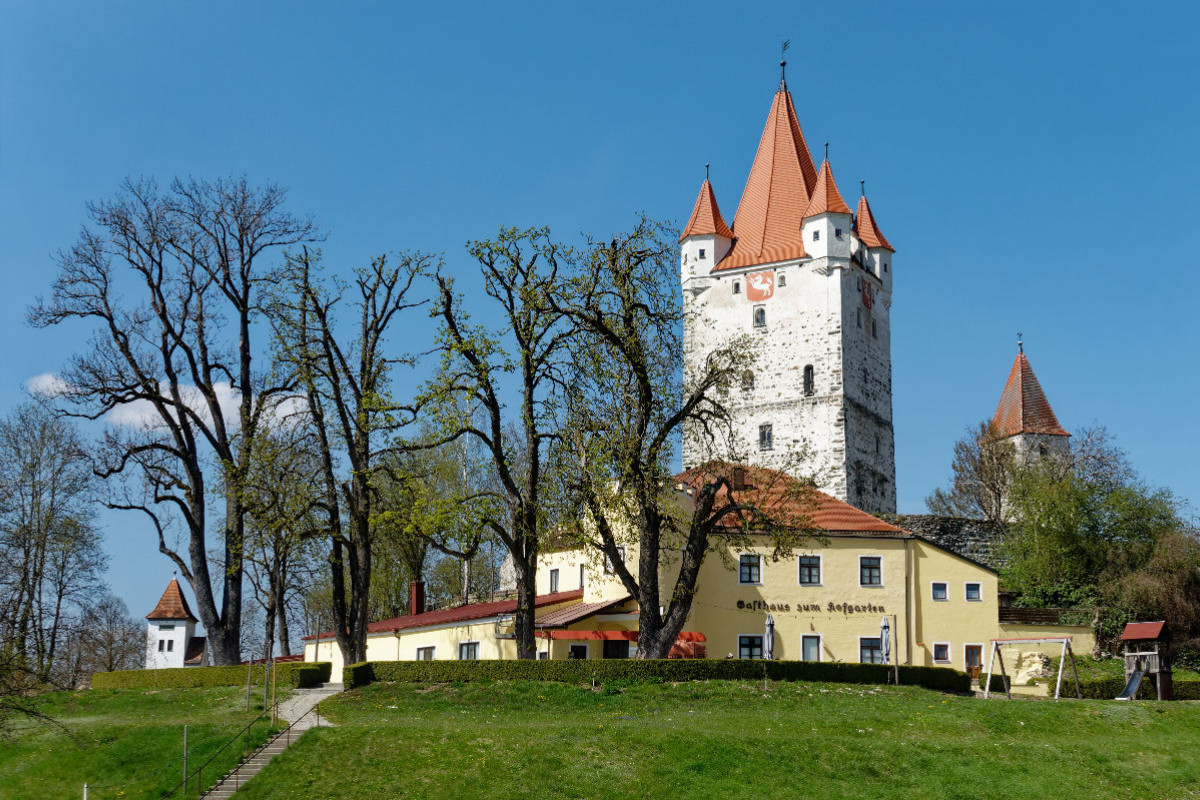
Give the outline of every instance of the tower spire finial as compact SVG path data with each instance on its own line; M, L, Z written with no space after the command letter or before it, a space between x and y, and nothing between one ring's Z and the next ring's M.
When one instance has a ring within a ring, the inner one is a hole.
M829 143L827 140L824 144L824 160L828 162L829 147Z
M781 72L780 90L786 90L786 79L785 75L786 71L786 61L784 57L785 54L790 45L790 40L783 40L781 47L781 58L780 62Z
M1018 332L1018 344L1019 354L1023 354L1023 334L1020 332Z
M705 165L705 180L708 181L709 179L709 166L710 166L708 162L706 162Z
M865 179L860 179L860 188L861 196L865 197Z

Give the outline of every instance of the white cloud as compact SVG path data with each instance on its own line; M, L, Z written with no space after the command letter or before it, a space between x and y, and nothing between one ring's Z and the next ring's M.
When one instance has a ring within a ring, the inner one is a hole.
M36 375L26 381L25 388L28 392L40 398L47 399L53 399L64 394L70 389L70 385L56 374L46 372Z

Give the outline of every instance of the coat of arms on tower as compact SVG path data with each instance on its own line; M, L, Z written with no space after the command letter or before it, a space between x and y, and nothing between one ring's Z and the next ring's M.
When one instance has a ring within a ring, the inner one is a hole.
M773 272L769 271L753 273L747 275L747 298L751 301L760 301L768 299L773 295L775 283L775 277Z
M862 283L862 302L864 307L869 310L873 307L873 292L872 285L868 282L864 280Z

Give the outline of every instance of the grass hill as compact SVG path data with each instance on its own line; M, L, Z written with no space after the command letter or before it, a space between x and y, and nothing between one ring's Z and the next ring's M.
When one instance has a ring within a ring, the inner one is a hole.
M39 698L38 709L59 723L53 726L17 719L14 739L0 742L0 798L50 800L82 797L84 783L89 783L89 800L159 797L182 779L183 725L189 725L189 765L195 768L261 712L261 694L249 713L245 709L245 691L229 687L197 689L147 690L101 690L50 693ZM213 765L212 779L227 771L241 756L241 742L227 750ZM265 740L269 724L264 720L251 729L249 742L253 747Z
M313 731L267 767L240 795L249 798L309 797L374 799L412 797L497 798L560 797L796 797L810 794L827 798L996 798L1000 800L1070 796L1149 798L1193 797L1200 793L1200 703L1120 703L1109 701L978 700L919 689L818 684L711 681L683 684L640 684L602 689L550 683L374 684L324 702L322 712L341 727Z

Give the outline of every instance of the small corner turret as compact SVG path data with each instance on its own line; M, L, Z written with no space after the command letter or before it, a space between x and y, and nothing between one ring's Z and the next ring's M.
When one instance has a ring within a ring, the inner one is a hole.
M828 157L822 163L817 176L815 188L804 212L802 226L804 247L808 257L838 259L848 262L850 255L851 212L838 190Z
M892 257L895 251L883 234L875 220L865 193L865 182L863 182L863 190L859 200L854 225L854 229L859 246L859 259L865 269L880 279L886 292L892 292Z
M728 254L734 239L733 233L722 217L712 186L707 176L709 164L705 164L706 176L702 184L690 217L680 237L681 253L681 277L684 282L693 277L702 278L707 277L714 267Z

